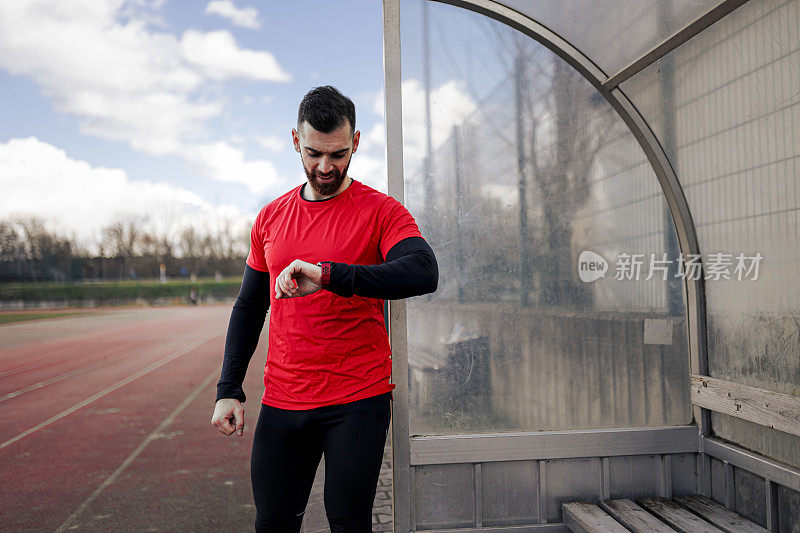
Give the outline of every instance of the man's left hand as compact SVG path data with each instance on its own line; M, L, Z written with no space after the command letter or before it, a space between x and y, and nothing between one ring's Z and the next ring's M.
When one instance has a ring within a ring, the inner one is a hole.
M322 268L317 265L297 259L291 263L276 277L275 290L276 299L297 297L310 295L322 289Z

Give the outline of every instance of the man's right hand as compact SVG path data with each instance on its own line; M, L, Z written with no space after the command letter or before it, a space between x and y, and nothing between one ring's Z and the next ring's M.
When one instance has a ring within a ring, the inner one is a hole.
M244 408L241 402L234 398L221 398L216 403L211 423L222 433L229 436L235 432L240 436L243 434L244 424Z

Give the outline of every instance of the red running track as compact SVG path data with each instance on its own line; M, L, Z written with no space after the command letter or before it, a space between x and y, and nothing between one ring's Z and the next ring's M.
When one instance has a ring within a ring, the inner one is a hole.
M246 424L244 437L226 437L209 425L231 305L216 306L122 309L89 315L0 325L0 531L252 531L254 513L249 478L249 452L263 386L261 380L266 351L266 326L246 379Z

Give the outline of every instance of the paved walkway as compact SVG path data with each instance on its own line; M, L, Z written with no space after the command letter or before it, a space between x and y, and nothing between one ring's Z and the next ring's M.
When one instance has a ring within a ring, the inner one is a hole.
M384 532L393 531L392 497L391 448L391 430L388 436L375 499L373 508L372 523L373 532ZM302 533L326 533L330 531L326 520L323 498L324 474L324 459L318 469L307 507L302 529Z

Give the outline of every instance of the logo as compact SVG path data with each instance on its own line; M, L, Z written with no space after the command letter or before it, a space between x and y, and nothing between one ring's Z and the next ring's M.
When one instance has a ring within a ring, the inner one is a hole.
M603 257L596 253L588 250L582 252L579 257L578 264L578 271L581 281L589 283L603 277L608 268L608 263Z

